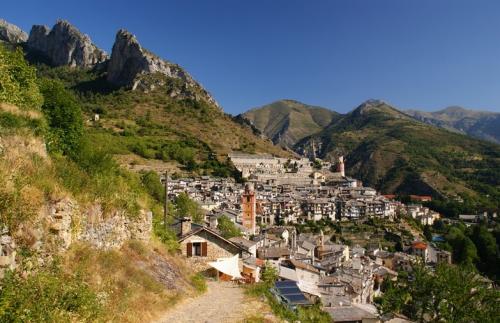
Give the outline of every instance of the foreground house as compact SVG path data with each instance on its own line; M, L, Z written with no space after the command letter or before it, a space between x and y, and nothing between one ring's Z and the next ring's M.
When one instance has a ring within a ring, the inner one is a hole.
M231 258L235 256L241 257L245 251L241 246L223 237L216 231L205 226L192 223L190 218L182 218L172 226L177 235L180 246L181 254L189 259L187 260L199 271L206 270L212 267L207 263L219 260L222 258Z

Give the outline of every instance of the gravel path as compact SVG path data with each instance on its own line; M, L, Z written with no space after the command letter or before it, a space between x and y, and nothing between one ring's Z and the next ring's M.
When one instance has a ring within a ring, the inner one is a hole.
M232 322L244 322L246 318L257 316L265 318L269 322L276 321L273 315L269 313L269 308L264 304L255 299L251 299L244 294L244 290L233 283L225 282L214 282L210 281L206 283L208 288L205 293L197 297L187 299L178 304L165 314L156 322L161 323L196 323L200 322L207 323Z

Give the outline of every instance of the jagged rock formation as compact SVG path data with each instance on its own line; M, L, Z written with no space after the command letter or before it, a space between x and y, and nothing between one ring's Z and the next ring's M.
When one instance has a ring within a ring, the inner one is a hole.
M37 51L48 59L52 65L57 66L68 65L74 67L82 67L87 68L95 66L96 64L104 62L108 57L106 53L93 44L89 37L82 33L68 22L60 19L51 30L48 26L38 25L34 25L31 30L27 43L28 49Z
M189 98L196 100L203 99L217 106L218 105L214 98L198 83L185 71L179 66L162 59L141 47L135 36L125 30L121 29L117 33L110 60L108 64L108 71L107 80L112 83L118 86L125 86L133 89L140 88L145 90L152 89L157 85L164 85L167 81L157 80L152 84L148 84L147 79L143 76L152 75L162 75L168 78L181 80L183 84L179 87L174 87L170 89L169 95L173 97Z
M26 42L28 38L28 35L18 27L2 19L0 19L0 40L15 44L20 43Z

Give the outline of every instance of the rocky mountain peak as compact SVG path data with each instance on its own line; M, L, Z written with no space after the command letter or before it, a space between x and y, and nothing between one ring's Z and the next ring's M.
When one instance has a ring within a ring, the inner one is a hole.
M23 43L27 41L28 37L27 33L22 30L18 27L2 19L0 19L0 40L15 44L18 43Z
M169 95L172 97L187 98L197 100L202 99L219 107L214 98L184 70L178 65L167 61L160 58L142 47L135 36L124 29L121 29L117 32L110 60L108 64L107 77L108 81L118 86L124 86L134 89L141 88L145 90L150 90L159 85L165 85L167 81L156 80L152 83L148 82L145 76L152 75L158 75L173 79L178 79L182 81L182 86L174 86L169 89Z
M358 117L372 114L373 113L380 113L391 116L397 118L407 118L407 116L386 102L381 100L375 99L369 99L361 104L354 110L350 114L355 117Z
M93 44L89 36L82 33L75 27L65 20L58 20L51 30L48 26L38 25L34 25L31 30L27 43L28 49L36 51L46 57L52 65L57 66L68 65L74 67L81 67L88 68L103 62L108 58L106 53Z

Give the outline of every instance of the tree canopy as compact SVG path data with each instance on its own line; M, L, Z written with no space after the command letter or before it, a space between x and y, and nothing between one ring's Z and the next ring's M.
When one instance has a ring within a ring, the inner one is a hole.
M175 200L176 212L176 217L183 217L187 216L192 218L193 222L197 223L201 223L203 221L204 217L203 211L198 203L190 198L186 193L182 192L177 196Z
M0 44L0 102L10 103L26 109L38 109L41 105L43 101L43 97L40 93L37 83L36 70L25 61L22 50L19 48L13 51L6 48L4 45Z
M217 227L220 231L223 237L227 239L234 237L237 237L242 235L241 231L227 216L223 215L218 219L218 223Z
M41 90L45 100L42 109L47 119L50 129L51 135L48 144L50 150L59 152L74 157L81 148L82 140L84 129L82 112L77 100L71 92L65 88L62 82L51 80L43 80L41 83Z
M386 290L379 303L383 313L401 313L413 320L433 322L493 322L497 319L498 311L497 305L500 300L500 292L490 287L488 281L484 279L469 267L442 264L438 266L434 272L420 264L414 267L411 273L400 273L397 282L390 282L385 286Z

